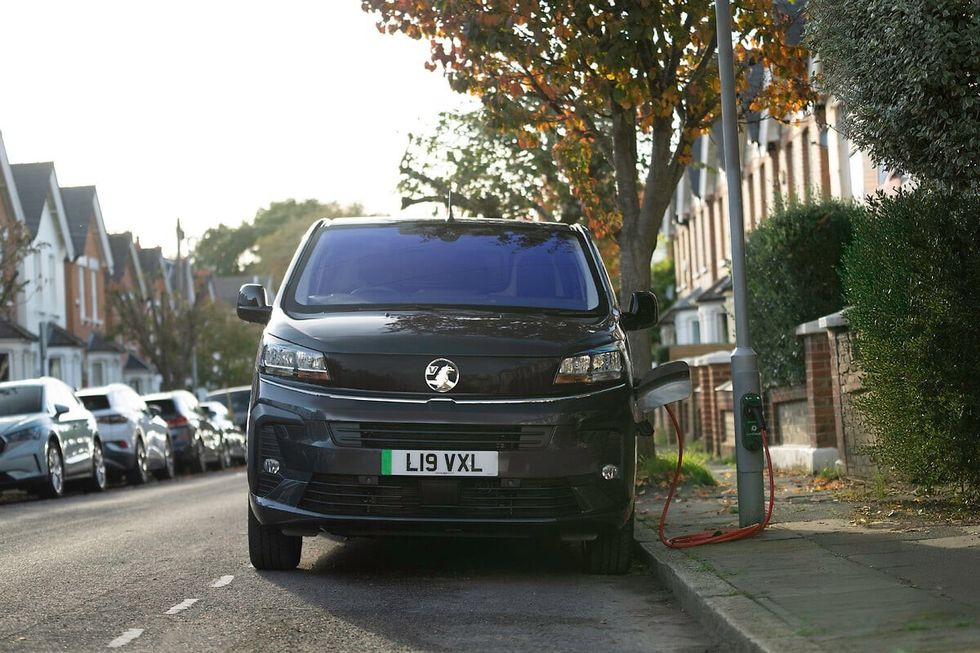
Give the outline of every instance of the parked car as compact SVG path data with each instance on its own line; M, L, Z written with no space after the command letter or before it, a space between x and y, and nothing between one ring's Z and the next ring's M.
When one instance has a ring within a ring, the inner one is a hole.
M196 473L204 472L211 465L224 467L228 457L220 455L223 448L223 439L221 434L207 418L197 399L190 392L179 390L148 395L142 397L148 405L157 407L162 418L166 421L177 462Z
M304 235L272 306L260 284L242 286L236 311L243 320L265 324L248 421L249 553L257 569L291 569L299 563L303 536L326 532L344 536L397 534L519 536L548 535L581 542L591 572L623 573L629 568L632 540L638 411L626 332L654 326L658 315L656 296L648 292L634 293L629 310L621 309L594 243L583 226L496 220L414 221L369 218L320 220Z
M208 411L207 418L223 436L224 444L223 454L229 457L228 467L233 462L244 463L247 457L245 433L232 421L230 412L222 403L215 401L201 402L201 406Z
M148 406L141 396L125 384L118 383L100 387L84 389L76 394L86 408L92 412L99 426L107 469L118 476L125 476L130 484L144 484L153 472L161 479L172 479L175 474L175 456L166 421L159 416L159 409Z
M101 441L94 416L77 400L68 386L57 379L44 377L32 380L0 383L0 488L16 487L35 490L48 497L61 497L67 481L84 480L91 490L100 491L106 488L106 469Z
M223 404L232 415L232 420L238 427L244 431L246 427L247 415L251 392L251 386L238 386L213 391L207 395L207 401L217 401Z

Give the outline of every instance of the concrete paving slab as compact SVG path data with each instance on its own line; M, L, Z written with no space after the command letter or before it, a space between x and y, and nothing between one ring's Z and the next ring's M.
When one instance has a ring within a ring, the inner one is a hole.
M980 529L952 524L914 524L872 516L872 523L857 525L850 520L862 505L832 502L814 492L814 496L797 494L794 504L782 500L776 511L778 521L760 536L746 540L679 551L668 550L653 538L642 535L644 550L659 574L685 607L726 643L731 637L733 650L934 651L980 651ZM733 503L730 495L722 491L711 496L692 497L670 510L668 534L700 531L720 525L730 525L737 517L727 513ZM660 511L657 497L647 497L639 503L654 522Z
M924 538L916 540L915 544L919 546L924 546L948 549L960 549L980 547L980 536L976 535L969 534L956 536L937 538Z

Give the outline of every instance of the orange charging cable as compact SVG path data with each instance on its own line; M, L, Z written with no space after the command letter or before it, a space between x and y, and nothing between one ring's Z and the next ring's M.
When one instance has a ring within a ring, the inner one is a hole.
M751 537L759 533L769 524L773 510L775 493L773 469L767 439L766 428L761 429L762 440L768 469L769 485L769 496L768 509L763 522L739 528L727 528L690 534L669 538L665 537L665 525L668 511L679 484L684 450L684 438L677 420L671 406L665 406L677 436L678 448L678 459L670 489L659 521L659 539L666 546L672 548L688 548L708 544L726 542Z

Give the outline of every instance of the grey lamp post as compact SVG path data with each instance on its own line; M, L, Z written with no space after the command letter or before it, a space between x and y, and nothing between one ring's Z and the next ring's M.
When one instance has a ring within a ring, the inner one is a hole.
M746 395L759 395L760 383L757 356L752 348L746 306L747 297L740 164L732 41L731 10L728 0L716 0L716 14L719 70L720 76L724 154L727 183L732 255L732 270L736 339L736 347L731 360L735 422L738 503L740 526L762 523L764 515L763 478L763 453L760 448L746 448L746 421L741 413Z

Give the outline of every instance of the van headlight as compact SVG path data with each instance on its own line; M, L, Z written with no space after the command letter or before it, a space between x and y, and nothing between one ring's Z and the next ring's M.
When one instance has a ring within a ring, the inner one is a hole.
M554 382L558 384L571 383L592 383L620 379L623 374L623 355L617 344L564 358L561 363Z
M260 372L303 380L329 381L331 377L327 368L325 354L289 343L276 342L266 339L263 343L261 356L259 362Z

